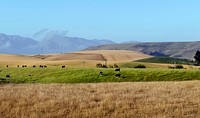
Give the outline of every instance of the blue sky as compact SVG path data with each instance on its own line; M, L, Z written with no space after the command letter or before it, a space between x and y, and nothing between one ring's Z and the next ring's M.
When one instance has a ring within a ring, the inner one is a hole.
M0 33L11 34L26 36L32 36L36 32L42 29L48 28L53 30L57 30L68 31L68 36L72 36L81 37L89 39L109 39L117 42L130 41L156 42L159 41L196 41L200 40L200 0L0 0Z

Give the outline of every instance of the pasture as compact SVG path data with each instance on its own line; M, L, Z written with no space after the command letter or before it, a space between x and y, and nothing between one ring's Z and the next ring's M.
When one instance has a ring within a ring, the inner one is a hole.
M34 68L30 67L26 68L8 67L10 68L1 68L0 71L0 82L3 83L87 83L108 82L128 82L149 81L174 81L195 80L200 80L200 70L198 69L156 69L150 68L144 69L122 68L120 72L116 72L115 73L114 68L64 68L58 67L38 68L39 67ZM116 78L115 74L120 74L121 76ZM103 73L100 77L99 73L101 72ZM5 76L9 75L10 77L8 78Z
M164 56L157 56L159 57L155 57L147 58L134 61L136 62L140 62L155 63L162 63L167 64L165 63L171 64L175 64L173 63L180 64L193 65L196 63L190 60L184 59L175 58Z

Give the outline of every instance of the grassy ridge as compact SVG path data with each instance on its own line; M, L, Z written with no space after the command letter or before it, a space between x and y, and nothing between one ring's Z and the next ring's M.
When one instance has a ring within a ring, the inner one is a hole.
M190 70L162 69L121 69L121 73L120 71L121 77L117 79L114 75L116 74L113 69L100 69L94 68L96 69L81 68L77 69L73 68L67 68L63 69L59 68L5 68L0 70L0 83L8 83L6 82L13 83L80 83L111 82L125 82L146 81L168 81L179 80L177 81L186 80L200 80L200 71L198 70ZM103 71L103 76L99 76L99 71ZM8 73L11 77L9 78L5 78L5 77Z
M194 63L190 61L185 59L181 59L169 57L161 56L157 56L159 57L153 57L145 59L143 59L135 61L136 62L141 62L156 63L162 63L175 64L173 63L180 64L194 64Z

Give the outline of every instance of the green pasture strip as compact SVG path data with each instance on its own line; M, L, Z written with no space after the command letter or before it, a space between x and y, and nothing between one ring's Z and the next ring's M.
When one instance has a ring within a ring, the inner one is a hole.
M147 67L145 68L155 68L153 69L158 68L167 68L168 70L168 66L161 65L153 63L143 62L124 62L126 63L121 63L120 62L119 67L124 68L134 68L138 65L142 65L141 64L145 66Z
M156 63L164 63L167 64L165 63L171 64L175 64L173 63L180 64L194 64L194 63L188 60L184 59L175 58L162 56L156 56L158 57L153 57L139 60L133 61L136 62L141 62Z
M121 77L117 78L113 75L117 74L114 70L115 69L108 69L96 68L92 69L86 68L1 68L0 71L0 83L87 83L108 82L126 82L147 81L173 81L194 80L200 80L200 70L196 69L191 70L183 69L149 69L151 68L143 69L134 69L122 68L120 72L118 74L121 74ZM103 76L100 76L99 73L101 71L103 72ZM10 78L6 78L6 75L10 75Z

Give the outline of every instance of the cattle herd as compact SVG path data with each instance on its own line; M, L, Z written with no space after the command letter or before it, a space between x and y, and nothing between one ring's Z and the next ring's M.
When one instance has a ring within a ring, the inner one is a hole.
M120 68L116 68L118 69L115 69L115 72L118 74L115 74L116 79L117 78L120 78L121 76L122 75L118 72L120 72Z
M25 68L29 66L26 65L20 65L22 66L18 65L17 66L19 69L20 67ZM40 65L37 67L42 68L47 68L47 65ZM11 78L11 75L8 74L4 77L8 78ZM35 68L38 66L34 65L31 67ZM31 77L34 75L30 74L27 76ZM62 65L61 68L65 68L65 65ZM6 65L7 68L9 68L9 65Z
M118 72L120 72L120 68L118 68L114 70L115 74L114 76L117 78L120 78L121 76L122 75ZM101 70L99 73L99 76L103 76L103 72Z
M118 68L114 70L115 74L114 76L117 78L120 78L121 76L120 72L120 68ZM40 65L37 67L42 68L47 68L47 66L45 65ZM101 70L99 73L99 76L103 76L103 72ZM29 67L26 65L22 65L21 67L24 68ZM10 78L11 77L8 73L6 76L6 78ZM35 68L38 66L34 65L31 67ZM61 68L65 68L65 65L62 65ZM34 75L30 74L28 76L30 77ZM20 68L20 66L21 65L17 65L18 68ZM10 65L6 65L7 69L9 66Z
M19 69L20 67L25 68L29 66L26 65L20 65L22 66L18 65L17 66ZM42 68L47 68L47 65L40 65L37 67ZM65 65L62 65L61 68L65 68ZM34 65L32 67L34 68L38 66ZM9 66L10 65L6 65L7 69Z

